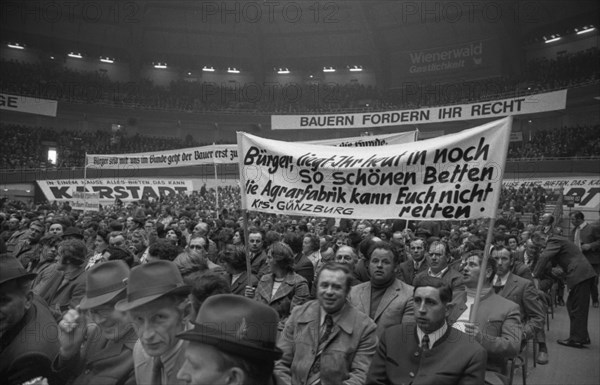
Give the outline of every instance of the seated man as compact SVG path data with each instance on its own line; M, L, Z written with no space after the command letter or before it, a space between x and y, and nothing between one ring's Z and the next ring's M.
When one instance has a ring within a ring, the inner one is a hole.
M60 374L61 382L67 384L113 384L134 385L135 381L132 352L137 336L125 313L115 310L114 305L126 296L126 280L129 274L129 268L124 261L107 261L93 266L87 274L85 295L80 303L79 310L72 309L67 312L59 324L59 337L61 349L53 364L53 369ZM88 323L85 311L90 315Z
M462 275L457 270L449 268L448 264L449 254L448 245L444 242L434 241L430 246L426 259L429 265L427 270L417 274L417 276L427 275L439 278L450 285L455 296L460 291L464 290L464 285L462 281Z
M178 384L176 377L178 371L183 363L186 343L176 338L176 334L186 330L191 309L189 301L187 297L190 291L190 287L184 283L182 276L174 263L169 261L160 260L137 266L131 270L128 281L126 298L116 303L115 310L129 312L139 338L134 347L133 356L136 384Z
M53 331L57 326L55 320L43 301L36 299L31 289L31 281L36 275L27 272L20 262L12 256L1 256L0 261L0 313L2 317L0 324L0 377L3 384L20 384L41 376L53 383L53 373L51 369L51 364L59 349L59 344L56 338L40 338L40 330Z
M340 246L335 254L334 260L335 262L347 265L351 272L351 281L350 285L353 287L361 283L354 275L355 271L356 264L358 263L358 256L355 250L350 246Z
M278 346L283 350L283 357L276 363L275 373L286 384L295 384L310 385L314 384L329 385L338 385L363 384L377 344L376 325L369 317L356 309L346 301L350 288L349 282L350 272L345 265L326 263L320 270L317 276L317 299L294 308L278 341Z
M491 283L496 273L496 261L489 257L486 271L482 272L480 267L483 257L483 250L472 251L466 261L466 265L463 269L463 275L466 291L455 299L456 305L448 318L449 324L476 339L486 350L488 355L485 382L489 384L500 385L506 383L507 367L507 360L516 356L520 350L522 332L520 311L517 304L494 293ZM470 316L475 299L478 282L480 274L485 274L484 283L480 299L479 307L475 315L475 322L470 322Z
M429 266L425 256L425 243L423 239L418 238L411 241L409 251L410 258L406 261L400 264L397 269L397 278L411 286L415 277L419 273L427 270Z
M395 271L399 261L399 256L393 253L390 245L385 242L378 242L370 249L369 264L370 281L355 286L351 289L348 300L355 307L371 318L377 325L377 333L379 337L386 327L404 322L413 320L412 286L405 283L396 278Z
M447 325L446 318L451 311L452 290L448 283L440 279L426 275L416 277L413 298L415 306L415 320L392 326L384 331L369 371L366 385L415 383L437 385L451 384L478 385L484 382L487 354L485 349L478 343L463 333Z
M176 336L189 342L185 354L185 360L177 376L179 380L191 385L226 384L249 385L261 384L268 385L275 384L273 373L275 360L281 357L282 352L276 345L277 326L279 322L278 314L270 307L242 296L223 294L210 297L202 305L192 329Z
M532 281L523 278L515 274L511 271L515 260L515 253L503 247L499 248L497 247L492 250L490 257L496 260L497 266L497 270L496 277L493 288L496 293L505 298L510 300L519 305L523 324L523 332L522 339L525 344L528 339L532 339L538 332L544 328L546 315L546 309ZM548 363L548 354L546 344L540 346L540 350L536 359L538 363L543 365Z

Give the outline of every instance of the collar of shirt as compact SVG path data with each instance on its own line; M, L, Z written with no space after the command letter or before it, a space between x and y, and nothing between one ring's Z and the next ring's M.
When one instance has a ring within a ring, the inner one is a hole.
M418 262L414 260L413 261L414 268L415 270L419 270L419 269L423 263L424 261L424 259L419 262Z
M236 282L240 277L243 273L244 272L239 272L241 273L233 274L232 274L231 278L231 282L232 284Z
M319 324L321 328L324 324L327 313L321 306L320 308L320 322ZM343 306L338 312L331 314L334 325L337 323L340 317L341 311L343 310Z
M446 332L447 330L447 325L445 321L443 325L443 326L437 330L433 332L428 334L429 338L430 338L429 345L430 349L434 346L435 342L441 338ZM425 334L417 325L417 334L419 341L419 345L421 345L422 339Z
M437 274L432 272L431 268L428 269L428 274L429 276L438 278L442 278L444 274L445 274L448 269L448 267L447 267L438 272Z
M588 223L584 221L584 222L581 223L577 228L577 229L581 230L585 228L588 224Z
M504 276L500 277L501 283L500 287L501 286L505 286L509 276L510 272L507 272ZM496 280L495 279L494 282L494 286L496 282Z

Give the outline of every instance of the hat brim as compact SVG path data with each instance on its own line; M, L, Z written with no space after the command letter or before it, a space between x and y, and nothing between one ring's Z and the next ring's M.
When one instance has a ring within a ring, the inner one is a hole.
M86 296L84 296L79 305L79 309L85 310L93 308L104 304L110 301L120 294L126 290L125 286L124 288L120 289L121 290L114 291L98 296L90 298Z
M240 356L246 357L250 359L258 359L276 360L280 359L283 353L282 350L275 346L272 348L261 347L249 342L240 341L239 339L228 338L221 333L209 333L192 329L178 334L176 336L181 339L202 344L214 346L225 352Z
M10 281L18 279L24 279L22 278L29 279L34 279L39 274L35 273L26 273L28 274L18 275L13 277L9 277L0 280L0 284L3 284Z
M168 295L186 295L190 293L191 289L190 285L182 285L163 293L147 296L142 297L132 301L130 301L127 299L122 300L116 303L115 309L119 311L128 311L153 301L161 297Z

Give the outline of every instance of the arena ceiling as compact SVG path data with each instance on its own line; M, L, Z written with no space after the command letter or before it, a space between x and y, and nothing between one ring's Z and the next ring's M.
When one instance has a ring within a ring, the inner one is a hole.
M196 68L204 65L227 66L231 65L256 70L279 66L310 68L355 64L374 67L391 66L390 53L394 51L438 47L479 38L497 38L509 46L519 47L527 40L580 23L597 23L599 2L594 0L570 1L555 0L533 1L504 0L464 1L330 0L230 1L144 1L99 0L67 1L30 0L26 1L4 1L2 5L2 37L4 41L17 40L34 47L59 54L76 50L91 56L107 55L122 61L141 64L157 61L166 61L182 67Z

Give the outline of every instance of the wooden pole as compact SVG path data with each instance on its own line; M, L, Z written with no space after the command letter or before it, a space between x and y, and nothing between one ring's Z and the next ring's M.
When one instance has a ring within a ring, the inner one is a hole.
M244 222L244 232L245 250L246 258L247 280L247 286L252 286L251 274L252 274L249 248L248 219L248 210L244 208L243 212Z
M484 249L484 255L480 267L480 273L476 293L472 310L470 316L470 321L471 323L475 322L477 312L479 307L481 294L483 287L484 281L486 278L486 272L488 259L490 255L491 251L493 232L495 224L496 219L495 217L490 220L488 232Z

